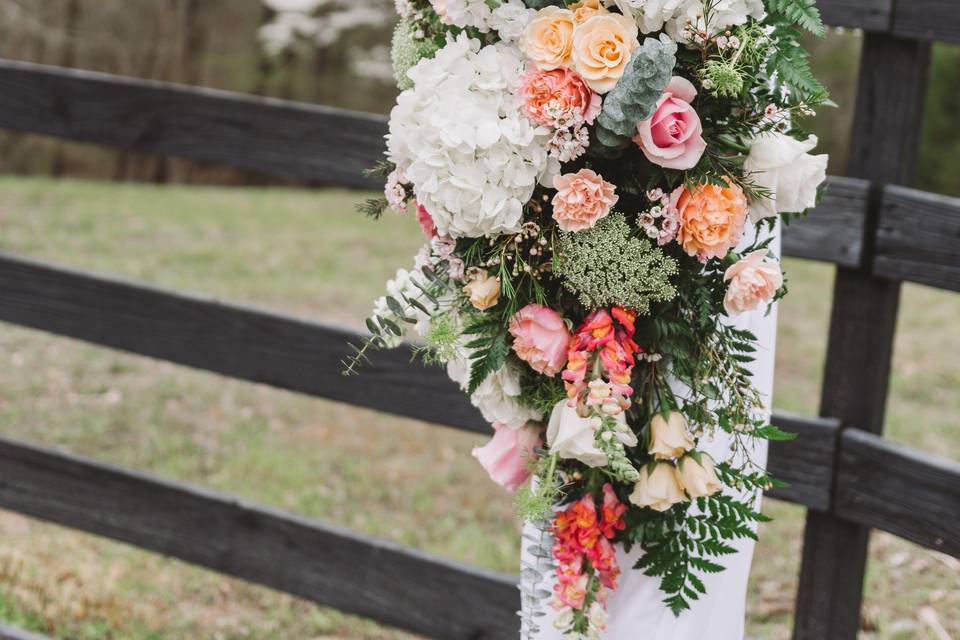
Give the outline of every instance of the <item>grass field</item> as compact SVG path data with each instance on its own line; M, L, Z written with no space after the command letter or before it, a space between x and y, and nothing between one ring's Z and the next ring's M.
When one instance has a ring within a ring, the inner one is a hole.
M0 433L199 484L502 571L513 571L517 561L517 535L509 497L496 488L468 455L480 437L283 392L8 326L0 326ZM275 189L178 188L0 178L0 249L295 313L309 318L358 325L396 267L407 266L420 240L415 222L396 216L373 224L351 210L362 194ZM0 618L61 638L92 639L214 638L219 639L402 638L401 634L267 590L122 545L0 511ZM960 333L956 329L960 297L908 285L903 296L887 429L890 439L958 460L960 439L953 422L960 411ZM864 638L917 639L960 638L960 562L877 533L872 540ZM817 407L830 298L831 268L800 261L787 261L792 293L781 308L776 406L812 414ZM777 521L765 527L757 553L749 606L749 638L787 639L798 568L803 510L768 500L766 509Z

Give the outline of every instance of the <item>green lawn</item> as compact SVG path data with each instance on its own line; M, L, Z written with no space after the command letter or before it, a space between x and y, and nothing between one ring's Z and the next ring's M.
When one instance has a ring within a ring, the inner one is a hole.
M517 539L510 498L493 485L468 455L481 437L356 409L7 326L0 326L0 433L199 484L502 571L515 571ZM308 317L358 326L394 269L409 265L421 234L413 220L394 215L374 224L351 210L363 194L335 191L161 187L0 178L0 249L295 313ZM403 635L295 599L122 545L0 512L0 618L63 638L291 638L399 638ZM959 459L960 439L951 420L960 410L960 333L955 329L960 297L909 285L904 292L888 422L891 439ZM873 537L864 638L936 638L936 625L960 637L960 563L883 535ZM830 267L788 260L791 294L781 309L776 406L809 414L816 411L830 299ZM802 509L768 501L766 510L778 519L763 531L751 590L749 636L756 639L788 639L803 517Z

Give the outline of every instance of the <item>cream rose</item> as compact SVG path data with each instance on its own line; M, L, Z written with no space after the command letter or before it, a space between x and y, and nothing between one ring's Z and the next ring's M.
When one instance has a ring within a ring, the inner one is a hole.
M573 12L575 23L580 24L595 15L609 13L600 0L581 0L569 5L569 9Z
M672 463L655 463L653 471L649 471L649 465L643 466L640 470L640 478L629 498L632 503L641 507L648 507L657 511L665 511L673 505L687 500L680 483L679 471Z
M728 314L735 315L758 308L760 304L771 300L783 283L783 276L778 261L768 257L768 249L761 249L749 253L727 269L723 277L727 283L727 291L724 298L724 307Z
M614 87L625 71L634 50L639 47L638 30L635 23L624 15L611 13L597 13L575 27L573 39L572 61L575 69L585 81L591 89L601 94L607 93Z
M685 456L679 461L680 477L681 484L691 499L712 495L721 489L721 484L716 474L714 462L709 454L701 453Z
M479 310L485 310L496 305L499 299L500 293L500 281L498 277L491 276L484 271L482 271L473 278L463 289L468 296L472 305Z
M565 400L557 403L552 410L546 433L547 445L552 453L557 453L561 458L576 459L591 467L600 467L606 465L608 461L607 456L595 445L595 435L601 424L600 417L581 418L574 407L570 407ZM627 425L625 414L622 412L614 417L617 423L616 438L626 446L635 446L637 442L636 437Z
M538 11L536 15L528 24L521 42L521 48L526 56L540 69L549 70L569 66L572 52L575 22L573 12L554 6L548 6Z
M649 453L659 460L665 460L679 457L694 447L694 442L684 417L680 412L670 412L666 420L659 413L654 416L650 423L651 433Z
M818 186L825 180L828 158L827 154L813 155L808 154L818 144L817 136L811 136L802 142L781 133L768 133L755 138L743 168L757 187L769 190L772 195L768 198L759 198L750 204L750 217L755 221L781 213L801 212L815 205Z

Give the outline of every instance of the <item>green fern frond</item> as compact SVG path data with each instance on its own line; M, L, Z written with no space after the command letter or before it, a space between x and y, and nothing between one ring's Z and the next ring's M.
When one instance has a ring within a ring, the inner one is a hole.
M816 6L815 0L767 0L766 4L767 10L772 16L779 17L802 28L819 37L825 37L826 31L819 10Z

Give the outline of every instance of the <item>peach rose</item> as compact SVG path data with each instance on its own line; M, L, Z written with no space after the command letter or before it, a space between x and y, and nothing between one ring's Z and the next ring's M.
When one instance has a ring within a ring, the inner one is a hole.
M762 302L769 302L783 283L783 276L778 262L768 257L768 249L761 249L749 253L727 269L723 278L729 283L724 300L724 306L728 314L733 315L756 309Z
M614 192L616 187L590 169L582 169L576 173L560 175L554 178L553 184L557 192L552 201L553 209L553 217L562 231L579 231L593 227L598 220L606 216L618 199Z
M679 461L680 478L681 483L689 497L693 499L714 494L721 490L722 486L715 470L715 464L713 458L706 453L696 452L697 453L685 456Z
M526 28L521 43L521 48L526 56L540 69L549 70L568 66L572 54L574 27L574 17L571 11L554 6L548 6L539 10Z
M680 219L680 223L676 238L688 255L695 256L703 262L710 258L723 258L729 250L736 246L742 235L748 207L746 198L741 188L730 181L728 188L712 184L701 185L691 192L681 185L672 193L669 206L677 212Z
M556 311L537 304L529 304L518 311L510 320L509 331L514 338L513 348L520 359L526 362L537 372L552 377L563 369L567 361L567 353L571 335L563 319Z
M474 447L472 454L487 472L491 479L510 491L514 491L522 485L530 475L528 468L529 462L535 459L534 448L540 444L540 427L534 423L528 423L519 429L514 430L499 422L492 424L495 432L491 440L482 447Z
M575 69L591 88L601 94L607 93L614 87L625 71L634 50L639 47L637 25L624 15L611 13L597 13L577 26L573 34L572 61Z
M477 309L482 311L495 306L499 300L501 285L499 278L490 275L485 271L481 271L462 289L469 297L471 304Z
M569 117L573 114L579 114L587 124L591 124L600 112L602 103L600 96L592 91L578 74L566 68L547 70L535 69L524 76L519 91L524 111L528 117L537 122L549 126L557 126L557 116Z
M698 93L691 82L682 77L674 76L665 90L652 116L636 124L638 133L633 139L650 162L667 169L684 170L693 168L701 158L706 147L702 134L702 124L697 114L690 104Z
M575 24L581 24L594 15L609 13L599 0L582 0L572 4L568 7L573 13Z

